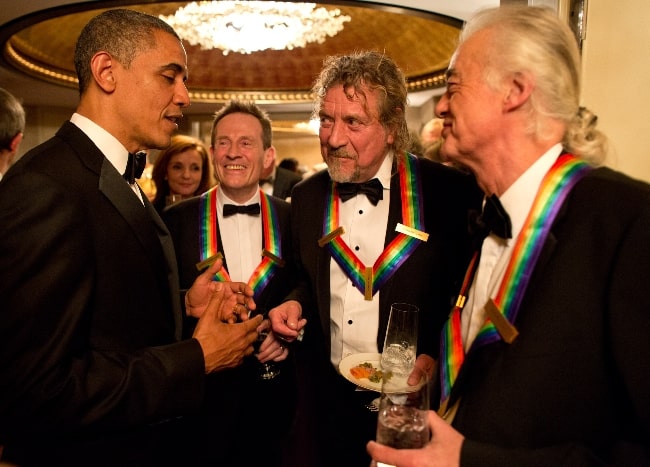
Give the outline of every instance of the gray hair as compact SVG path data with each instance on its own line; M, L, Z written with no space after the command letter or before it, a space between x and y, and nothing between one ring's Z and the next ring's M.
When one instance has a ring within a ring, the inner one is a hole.
M155 46L155 39L153 33L156 30L164 31L181 40L172 27L162 20L154 16L128 9L115 9L106 11L91 19L84 27L77 41L74 56L74 61L79 83L79 91L82 95L90 84L92 77L90 66L91 59L97 52L106 51L125 67L129 67L133 58L142 52Z
M555 11L545 7L506 6L481 11L468 21L462 31L459 39L461 43L478 31L490 29L492 39L486 46L484 52L490 65L485 71L486 82L494 84L502 76L528 71L535 77L536 86L530 98L529 110L531 119L530 133L540 138L544 138L546 122L550 120L561 121L566 126L563 142L565 149L595 164L603 163L607 150L607 140L604 134L596 129L597 117L587 109L579 106L580 90L580 54L576 38L568 26L560 19Z
M331 56L325 59L324 66L311 89L316 97L314 108L314 117L318 117L322 100L330 88L341 83L345 89L352 88L360 95L364 95L362 87L380 91L380 95L378 113L380 122L385 128L394 132L396 138L392 148L399 153L409 146L410 136L405 115L405 111L407 104L407 89L404 75L392 59L382 53L371 51L367 51L345 55Z
M24 132L25 126L25 112L23 106L17 98L4 89L0 88L0 149L9 149L11 142L17 134Z

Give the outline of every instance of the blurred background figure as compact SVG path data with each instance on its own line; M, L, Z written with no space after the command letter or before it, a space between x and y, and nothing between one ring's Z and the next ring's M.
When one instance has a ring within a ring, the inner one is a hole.
M299 162L297 159L293 158L283 158L277 166L297 173L302 176L302 172L300 168Z
M215 181L206 146L198 139L184 135L174 135L172 139L171 145L160 153L156 159L152 172L152 178L155 184L156 190L153 202L154 207L160 212L167 206L184 199L201 194L215 185Z
M297 159L288 158L282 160L277 167L274 163L269 167L264 169L261 175L260 182L260 188L266 193L285 200L290 200L292 188L302 179L302 175L299 170Z
M409 130L409 143L406 150L411 154L415 155L419 157L423 157L424 152L424 148L421 141L420 135L414 130Z
M424 124L420 133L420 141L423 149L421 154L417 154L429 159L438 162L444 162L440 155L440 148L442 144L442 139L441 134L443 126L443 118L433 118Z
M25 126L25 113L22 105L16 97L4 89L0 88L0 180L12 164L22 139Z

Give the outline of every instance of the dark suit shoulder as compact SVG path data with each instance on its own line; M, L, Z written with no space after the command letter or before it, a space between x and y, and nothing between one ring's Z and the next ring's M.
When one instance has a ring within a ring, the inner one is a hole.
M63 178L77 174L71 171L81 163L90 168L95 173L99 173L104 159L103 155L90 139L77 127L70 122L66 122L57 132L55 136L36 146L30 150L13 165L12 170L19 171L28 171L39 172Z
M282 178L286 179L289 184L293 185L302 180L302 176L297 173L290 170L285 169L281 167L276 167L276 178Z
M326 187L327 187L331 180L328 171L324 169L304 179L300 182L294 186L295 193L308 192L321 192Z
M468 173L446 165L426 159L420 158L419 160L422 189L424 194L425 204L440 202L444 203L451 209L464 212L469 208L474 209L480 209L481 204L484 194L476 182L475 177Z
M641 216L650 216L650 185L608 168L601 167L593 170L578 182L569 195L558 216L558 220L567 214L570 218L609 228L615 224L621 227Z
M188 224L191 223L192 227L196 225L200 209L200 197L196 196L182 201L167 207L160 212L160 215L163 220L172 234L175 235L179 229Z
M607 197L611 197L613 193L627 194L629 196L635 196L641 198L646 198L650 196L650 184L640 180L635 179L625 174L606 167L599 167L588 173L576 186L576 190L597 191L594 195Z
M176 217L183 216L189 214L195 214L197 209L199 209L200 202L201 196L196 196L181 201L177 203L171 205L165 208L162 215L163 218L170 217Z
M278 212L286 213L290 212L291 206L291 204L283 199L276 197L271 196L273 197L269 197L271 203L275 207Z

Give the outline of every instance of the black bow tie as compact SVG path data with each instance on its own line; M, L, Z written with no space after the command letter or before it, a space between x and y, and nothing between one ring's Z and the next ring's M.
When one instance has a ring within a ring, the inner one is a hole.
M258 203L247 205L242 205L224 204L223 211L223 216L226 217L239 213L239 214L256 215L260 215L260 204Z
M491 232L504 239L512 237L510 218L495 194L486 199L485 205L481 214L474 210L469 211L469 233L474 236L477 248L486 236Z
M361 183L337 183L336 188L340 199L344 202L359 194L365 194L368 199L373 205L377 205L379 200L383 199L383 187L380 181L376 178L369 181Z
M135 183L135 179L139 179L146 165L146 152L139 152L134 154L129 153L128 157L127 164L125 171L123 175L124 179L130 184Z

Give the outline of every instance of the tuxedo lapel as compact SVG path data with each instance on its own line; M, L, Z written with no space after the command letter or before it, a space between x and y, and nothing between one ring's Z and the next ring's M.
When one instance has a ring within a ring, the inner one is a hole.
M318 246L315 241L316 267L315 296L318 303L318 309L323 310L323 313L319 313L322 328L327 336L329 336L330 330L330 301L331 297L330 286L330 265L331 257L327 248ZM317 185L314 185L312 193L315 195L309 198L317 200L317 204L312 208L317 212L321 213L320 216L313 216L316 223L313 228L317 230L316 238L321 238L323 235L323 224L325 213L327 196L323 194L329 193L331 182L330 176L323 176ZM328 355L331 347L330 339L325 339Z
M384 248L396 237L398 233L395 229L398 223L402 222L402 212L401 208L402 204L401 199L401 192L399 182L399 177L395 172L395 175L391 177L390 190L390 196L389 194L390 204L384 246ZM397 171L394 167L393 172Z
M490 366L495 365L499 354L499 349L509 345L500 340L499 341L484 345L477 348L472 347L466 356L453 387L451 391L449 403L450 406L462 395L464 382L468 373L473 372L482 372L487 371ZM553 231L557 224L562 222L562 219L566 216L567 206L566 200L561 207L546 238L538 259L534 267L529 285L522 300L522 307L518 317L526 313L526 296L529 296L536 286L537 283L541 283L540 279L545 273L546 266L558 244L558 239ZM491 356L485 359L485 355Z
M227 259L224 248L221 233L221 231L218 224L218 219L217 222L217 252L221 252L223 256L222 262L222 266L227 272L228 270L228 264Z
M104 157L99 178L99 189L115 207L133 231L134 236L141 245L155 270L160 271L161 280L164 280L165 289L169 290L174 315L175 337L179 340L181 336L182 318L178 280L178 275L173 244L169 232L157 213L141 190L144 206L124 179L107 159ZM160 255L162 251L166 268L164 271L160 270Z
M99 189L115 207L120 214L128 224L143 247L147 252L148 256L155 256L157 250L153 248L151 243L152 235L156 233L152 228L152 222L142 222L146 217L146 209L123 178L115 169L109 161L104 158L99 179Z
M174 246L172 238L166 226L153 206L141 190L146 210L153 222L164 255L167 268L167 280L171 296L172 308L174 315L175 335L176 340L180 340L182 336L182 309L180 303L180 298L179 277Z
M387 225L385 234L384 249L396 237L398 233L395 228L402 220L401 199L400 197L401 193L399 183L399 176L396 175L391 177L391 182L389 200L390 201ZM392 304L394 295L391 291L395 282L389 279L382 287L379 293L379 324L377 338L377 345L380 352L383 348L383 337L386 331L389 317L390 308ZM396 173L396 165L394 162L393 167L393 173ZM387 200L385 196L382 202Z

